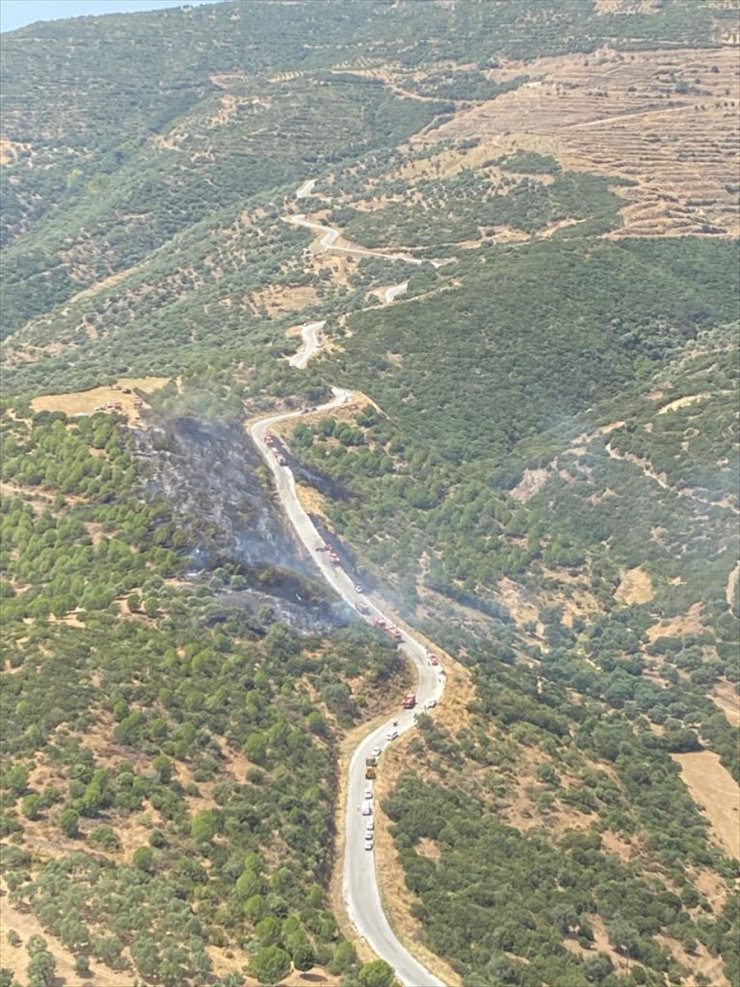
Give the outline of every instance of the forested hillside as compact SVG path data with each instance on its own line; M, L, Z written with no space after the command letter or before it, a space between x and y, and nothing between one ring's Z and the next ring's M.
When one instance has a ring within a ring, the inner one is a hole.
M361 731L395 711L414 676L392 643L337 600L293 535L246 425L269 413L304 410L278 429L305 507L370 595L429 640L448 676L444 699L383 753L376 786L376 864L388 919L405 946L439 956L451 986L734 987L740 980L737 868L740 849L738 486L738 133L738 6L722 0L557 0L298 2L219 4L36 24L2 36L2 537L0 567L3 642L0 792L2 987L50 984L390 987L394 975L356 934L342 903L343 773ZM289 365L305 324L320 325L319 351L302 370ZM329 415L315 411L335 386L353 393Z

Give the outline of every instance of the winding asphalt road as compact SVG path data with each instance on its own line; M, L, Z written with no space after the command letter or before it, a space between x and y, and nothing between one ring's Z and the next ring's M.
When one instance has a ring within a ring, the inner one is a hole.
M305 368L310 359L320 350L323 344L322 340L319 334L326 324L324 319L323 321L308 323L301 326L302 344L298 351L289 358L289 365L294 368L301 369Z
M365 762L375 748L383 749L399 735L415 725L415 711L399 709L396 715L366 736L355 749L349 765L347 792L343 895L350 919L375 953L389 964L404 987L444 987L443 983L417 960L396 937L383 910L377 880L375 851L365 847L366 822L374 817L361 814L363 805L375 801L364 797L373 784L365 779ZM324 541L299 500L294 474L289 466L280 464L277 452L267 441L268 433L279 423L303 417L303 412L296 411L265 417L250 425L251 437L272 474L279 500L298 537L312 557L326 582L354 609L361 600L369 610L362 619L383 618L389 625L394 622L368 599L356 591L353 579L339 567L332 565L326 553L315 550ZM443 695L445 680L443 669L429 664L426 647L402 629L399 650L417 667L417 709L431 700L438 702ZM419 260L407 255L378 253L360 248L337 247L340 231L308 220L301 214L286 217L287 221L324 233L320 244L327 249L377 256L419 264ZM325 322L314 322L301 325L302 345L289 361L292 367L304 368L322 345L319 334ZM333 386L333 399L316 409L316 413L328 412L351 401L352 393ZM406 291L405 282L385 290L385 301L391 302ZM304 198L312 191L314 181L307 181L297 190L296 198Z
M364 842L366 817L361 814L365 791L373 786L364 779L365 761L375 747L385 747L390 741L386 738L389 731L405 732L415 724L413 711L399 710L396 716L367 736L356 748L349 766L343 893L350 919L377 955L390 964L405 987L445 987L442 983L407 951L394 934L383 911L377 881L374 850L365 850ZM355 591L353 580L343 570L332 565L324 553L317 553L316 548L324 541L298 499L295 479L290 467L281 465L266 440L271 428L282 422L303 416L299 411L270 416L251 424L250 434L273 476L278 497L298 537L311 555L325 580L353 609L359 599L364 601L371 613L363 619L370 621L376 616L393 623L380 609ZM416 665L418 673L417 702L420 708L430 699L440 700L444 689L444 674L440 668L429 666L425 647L402 630L403 639L398 648ZM317 412L327 412L351 401L351 393L339 388L332 388L334 395L332 400L317 408Z
M321 247L353 255L376 257L393 260L402 261L419 267L424 261L407 254L377 251L357 246L342 246L336 244L342 235L338 229L313 221L307 220L304 214L299 213L283 217L286 222L324 234L319 242Z

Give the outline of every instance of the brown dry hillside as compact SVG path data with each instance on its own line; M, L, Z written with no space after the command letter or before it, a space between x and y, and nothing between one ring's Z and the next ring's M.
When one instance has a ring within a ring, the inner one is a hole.
M531 81L515 90L457 113L448 124L417 139L425 143L447 138L481 137L493 152L519 148L554 155L563 167L616 176L636 182L633 187L619 190L630 202L623 211L624 227L614 236L698 234L737 235L740 230L738 219L738 127L740 100L740 62L735 47L712 50L621 52L605 50L587 55L579 54L510 63L487 74L498 82L526 74Z

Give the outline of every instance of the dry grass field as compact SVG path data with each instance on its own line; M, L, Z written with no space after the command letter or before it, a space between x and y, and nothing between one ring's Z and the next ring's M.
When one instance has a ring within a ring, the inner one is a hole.
M126 416L130 424L138 427L143 423L139 413L146 404L136 405L139 400L136 392L149 393L161 389L170 381L167 377L145 377L143 378L121 378L112 387L99 387L87 391L39 396L30 403L34 412L47 411L61 411L70 416L91 414L98 410L111 410L111 406L121 414Z
M728 771L720 762L718 754L709 751L671 755L680 764L682 777L692 796L709 820L714 837L730 857L740 860L740 789Z

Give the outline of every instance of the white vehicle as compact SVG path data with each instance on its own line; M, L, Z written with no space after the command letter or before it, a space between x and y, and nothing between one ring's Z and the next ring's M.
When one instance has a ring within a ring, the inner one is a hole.
M366 834L369 834L373 832L374 828L374 820L370 819L369 819L366 824Z
M374 796L373 795L373 791L369 789L365 791L364 796L365 800L372 800Z
M372 840L365 842L365 850L368 851L372 851L373 849L373 844Z
M430 698L425 704L425 708L427 709L431 709L437 706L437 700L433 698Z
M393 728L387 732L386 736L388 741L391 741L397 738L399 734L397 729Z
M362 585L361 584L357 584L354 588L356 593L360 594L364 594L364 589Z
M372 807L369 802L365 802L361 807L361 811L363 816L372 816Z
M378 757L382 754L383 748L379 746L375 746L377 747L374 747L371 753L372 758L373 757Z

